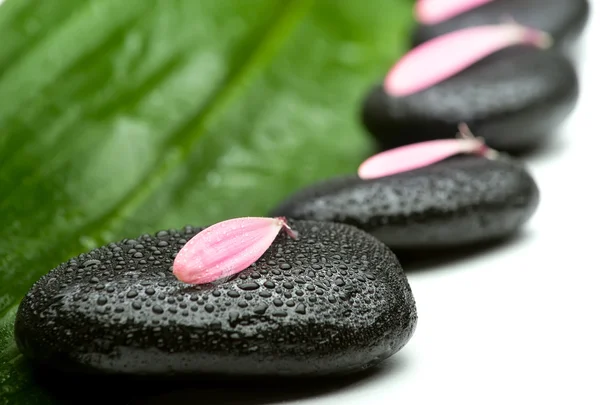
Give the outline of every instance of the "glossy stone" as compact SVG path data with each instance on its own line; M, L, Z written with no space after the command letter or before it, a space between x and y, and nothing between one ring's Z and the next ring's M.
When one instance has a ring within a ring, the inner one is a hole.
M578 38L583 30L589 18L589 4L587 0L495 0L488 3L460 14L448 20L433 25L419 24L413 34L413 45L415 46L435 37L464 28L503 22L510 18L521 24L548 32L553 36L555 43L564 50L568 50Z
M504 238L516 232L535 212L539 201L539 192L534 180L522 166L511 160L491 160L481 157L462 155L422 168L372 180L362 180L355 176L342 177L326 181L307 188L290 197L273 211L273 215L285 215L292 218L339 222L354 225L372 234L391 247L404 251L465 246Z
M28 358L61 370L139 375L173 375L203 373L235 375L317 375L357 371L378 363L400 349L410 339L416 324L416 309L409 285L397 259L387 247L371 236L353 227L339 224L304 221L290 221L290 225L301 235L296 241L282 232L271 247L256 263L232 279L199 286L183 284L174 277L170 269L175 253L201 229L189 227L183 230L162 232L116 243L89 252L62 264L37 282L21 303L16 319L15 336L19 348Z
M404 97L394 97L386 93L380 85L374 88L365 100L362 117L364 125L375 138L382 150L413 143L436 139L452 138L456 136L458 123L466 122L474 133L484 138L490 147L506 152L525 152L542 144L555 132L557 127L566 119L575 106L579 92L577 75L571 63L563 55L551 50L542 50L529 46L514 46L494 53L448 79L423 91Z

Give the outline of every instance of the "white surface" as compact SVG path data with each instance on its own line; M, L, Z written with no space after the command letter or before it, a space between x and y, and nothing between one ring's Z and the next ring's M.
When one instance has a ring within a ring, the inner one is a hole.
M600 9L597 2L583 39L580 67L581 95L576 111L561 129L555 145L529 160L529 166L541 189L541 203L538 211L527 227L524 236L513 243L463 259L407 273L416 299L419 318L416 333L405 348L386 362L379 371L344 388L310 398L285 403L312 405L395 404L459 404L463 405L520 404L600 404L600 332L598 328L600 304L600 192L600 143L598 95L600 91L600 59L597 55L600 39Z

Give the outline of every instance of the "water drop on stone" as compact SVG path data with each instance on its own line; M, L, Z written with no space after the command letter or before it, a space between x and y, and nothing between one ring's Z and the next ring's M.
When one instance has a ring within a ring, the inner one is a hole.
M260 287L257 283L253 282L247 282L249 283L239 284L238 287L243 290L250 291L258 289Z

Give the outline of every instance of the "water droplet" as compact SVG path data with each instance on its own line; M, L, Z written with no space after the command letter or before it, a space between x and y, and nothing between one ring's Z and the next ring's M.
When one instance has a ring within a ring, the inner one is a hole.
M273 312L272 311L272 315L276 317L285 317L287 316L287 312L282 310L277 310Z
M239 318L239 313L234 311L233 311L229 313L229 322L233 327L238 320Z
M247 282L249 283L239 284L238 286L240 289L248 291L255 290L259 288L260 287L259 284L258 284L254 282Z
M254 312L257 314L261 315L265 313L268 308L268 305L264 303L260 303L254 308Z

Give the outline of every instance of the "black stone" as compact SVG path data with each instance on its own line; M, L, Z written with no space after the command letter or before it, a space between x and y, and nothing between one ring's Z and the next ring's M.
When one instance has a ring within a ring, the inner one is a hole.
M572 64L562 55L554 51L525 46L513 46L490 55L456 75L426 90L404 97L389 96L380 85L373 89L366 99L363 108L363 122L383 150L403 145L436 139L455 138L459 122L465 122L477 136L482 136L490 147L507 152L525 152L538 146L548 139L574 108L579 94L578 78Z
M415 46L431 39L463 28L500 23L508 17L523 25L542 30L551 34L555 42L561 49L568 51L574 44L584 29L589 17L589 2L585 0L496 0L458 15L441 23L429 25L421 24L417 25L413 35L413 45Z
M15 330L16 344L26 356L46 366L66 371L137 375L182 375L200 373L235 375L321 375L357 371L374 365L398 351L412 337L417 318L413 296L398 260L388 248L370 235L351 226L307 221L289 221L300 236L296 241L282 232L261 259L233 279L193 287L178 281L171 273L172 257L182 246L179 240L183 237L188 240L201 229L188 227L186 233L173 231L135 240L142 246L135 249L145 257L159 253L165 260L143 264L136 258L124 269L117 269L117 264L125 254L128 241L101 247L62 264L43 277L32 287L18 309ZM104 267L77 268L97 259ZM290 263L290 271L280 272L280 263ZM345 286L341 289L335 281L342 278ZM314 263L323 263L322 269L315 270ZM106 285L105 289L98 291L95 285Z
M457 156L430 166L378 179L362 180L356 176L341 177L314 185L298 192L273 211L271 215L347 223L368 231L390 247L406 252L425 249L444 249L450 247L464 246L497 240L511 235L532 216L539 202L539 193L535 182L525 169L512 160L491 160L474 156Z

